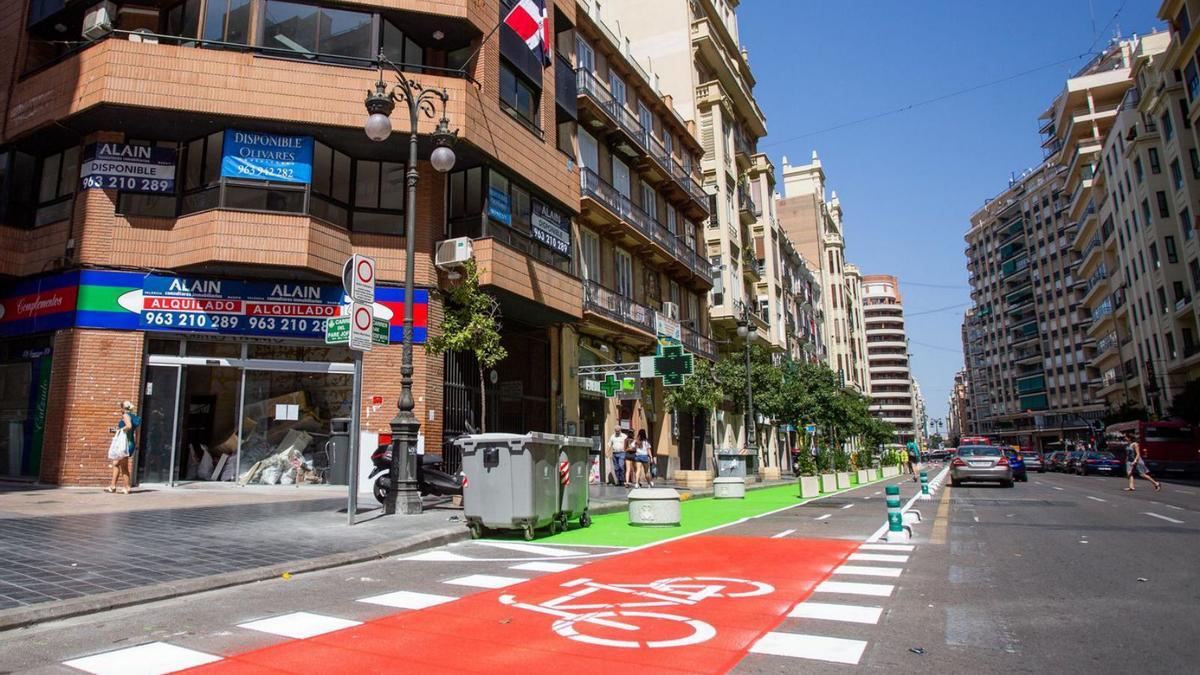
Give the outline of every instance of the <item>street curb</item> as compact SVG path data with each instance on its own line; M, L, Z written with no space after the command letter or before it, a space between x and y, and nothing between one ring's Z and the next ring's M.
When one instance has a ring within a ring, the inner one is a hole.
M170 599L277 578L285 573L298 574L376 560L399 554L422 550L469 539L470 535L463 522L370 547L308 559L196 578L39 604L34 606L0 611L0 632L78 616ZM596 516L627 510L628 501L603 501L589 507L588 512ZM690 498L712 497L712 489L679 490L690 494ZM787 484L790 480L774 483L757 483L747 486L748 490L772 488Z

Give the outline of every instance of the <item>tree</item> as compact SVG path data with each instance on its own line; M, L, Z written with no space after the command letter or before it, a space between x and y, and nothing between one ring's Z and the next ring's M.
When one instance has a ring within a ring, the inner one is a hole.
M940 446L944 439L939 433L935 433L930 437L929 442L929 448L935 448Z
M692 429L696 428L696 418L709 413L723 400L723 394L714 376L712 364L705 359L698 358L694 359L694 373L686 378L680 387L666 387L665 404L668 409L677 414L681 413L689 415L692 419ZM691 464L693 468L699 466L696 454L696 445L695 432L693 431Z
M1183 389L1173 397L1169 409L1169 413L1172 417L1180 419L1192 424L1200 423L1200 379L1195 379L1186 383Z
M1105 425L1109 425L1129 421L1146 421L1149 419L1146 409L1129 401L1125 401L1117 407L1107 410L1103 420ZM1172 415L1180 416L1174 412L1174 400L1172 403ZM1178 395L1175 400L1181 400Z
M486 380L484 373L509 355L501 343L501 317L498 300L480 288L478 270L474 260L469 260L463 267L461 280L448 290L441 333L428 338L427 348L430 353L440 355L446 352L467 353L473 355L477 364L480 386L480 432L486 432Z

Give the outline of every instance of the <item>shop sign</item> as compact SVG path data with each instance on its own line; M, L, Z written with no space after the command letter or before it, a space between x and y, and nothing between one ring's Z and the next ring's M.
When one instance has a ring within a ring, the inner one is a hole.
M175 177L178 152L173 148L115 143L94 143L85 147L81 171L81 189L113 189L128 192L171 194L175 192Z
M511 214L510 197L506 192L494 186L490 186L488 198L488 217L511 227Z
M675 343L681 342L681 325L679 321L657 311L655 313L655 326L657 336L673 339Z
M16 283L0 296L0 336L20 335L55 330L73 325L77 303L79 272L69 272Z
M308 184L311 180L314 141L310 136L291 136L227 129L224 134L221 173L222 177L301 183Z
M531 223L533 236L535 240L557 252L566 256L570 256L570 234L569 227L564 224L564 217L557 211L540 201L535 199L531 203L532 208Z

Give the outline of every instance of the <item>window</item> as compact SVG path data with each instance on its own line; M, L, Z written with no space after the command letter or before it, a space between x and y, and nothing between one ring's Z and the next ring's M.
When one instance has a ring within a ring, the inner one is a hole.
M627 99L627 94L626 85L623 79L614 71L610 69L609 74L609 82L610 92L617 103L623 107L626 107Z
M1188 300L1186 289L1182 281L1174 281L1173 286L1174 298L1177 303Z
M1163 133L1164 141L1169 141L1173 138L1174 132L1169 110L1160 117L1160 122Z
M1158 152L1156 148L1148 148L1148 156L1150 163L1151 173L1156 175L1161 173L1161 167Z
M1152 225L1152 216L1151 209L1149 203L1147 199L1142 199L1142 207L1143 219L1147 226Z
M1152 242L1149 246L1149 251L1152 264L1152 268L1157 269L1161 267L1159 254L1157 244Z
M1182 98L1177 100L1180 110L1184 128L1186 129L1190 129L1192 125L1188 113L1188 101Z
M1192 259L1188 264L1193 288L1195 292L1200 292L1200 260L1196 259Z
M376 48L374 36L374 15L370 13L320 7L276 0L265 0L263 13L262 46L275 49L284 54L293 53L308 59L339 62L371 59Z
M579 153L579 162L582 167L589 169L595 172L599 172L598 147L597 139L588 132L580 129L578 133Z
M1175 240L1173 236L1165 236L1164 241L1165 249L1167 254L1168 262L1173 264L1178 262L1178 255Z
M594 50L586 41L582 36L576 35L576 54L577 68L590 73L595 71L595 63Z
M178 199L176 194L157 194L126 192L118 193L117 212L124 215L171 218L177 217ZM153 142L146 140L127 139L126 143L130 145L151 146L174 149L178 148L178 144L174 142Z
M1136 183L1140 184L1143 182L1144 176L1144 170L1142 162L1140 156L1135 158L1134 163Z
M612 169L613 185L619 193L627 198L631 197L631 192L630 171L628 165L619 159L614 155L612 158Z
M632 298L634 292L633 283L632 259L629 253L619 248L615 248L614 253L616 284L615 292L619 295L628 298Z
M405 65L405 70L414 70L421 73L420 67L414 68L410 66L421 66L425 64L424 49L406 35L394 24L390 20L382 19L381 47L385 57L394 63Z
M598 236L589 230L581 229L580 234L580 242L581 254L580 258L581 274L585 281L600 283L601 279L600 254L600 246Z
M205 7L204 28L201 36L204 40L240 44L249 44L249 32L252 4L250 0L208 0Z
M177 4L166 11L165 16L161 30L165 35L182 36L194 38L198 35L200 20L200 0L186 0Z
M482 235L481 215L483 211L483 167L472 167L451 172L448 176L448 236L453 237L465 236L475 238Z
M353 229L357 231L399 235L405 231L403 214L405 190L405 166L399 163L356 160L355 164Z
M676 209L672 206L668 206L666 210L667 217L667 221L666 225L669 232L673 235L679 236L678 219Z
M1184 241L1190 241L1194 235L1194 228L1190 214L1189 208L1185 207L1180 214L1180 225Z
M1164 287L1159 286L1156 291L1160 306L1163 313L1167 313L1169 308L1167 298Z
M1183 175L1180 164L1178 159L1174 159L1170 164L1170 169L1174 188L1178 191L1183 189Z
M640 186L641 206L644 212L653 220L658 221L658 214L656 194L653 187L645 181L641 181Z
M36 198L36 207L33 224L36 227L65 220L70 216L76 184L79 180L79 148L76 146L42 158L39 168Z
M1166 193L1163 191L1156 191L1156 197L1158 205L1159 216L1165 218L1170 216L1169 202Z
M1200 180L1200 155L1195 148L1189 149L1189 156L1191 168L1191 172L1193 179Z
M503 108L535 130L540 130L538 119L538 111L540 102L541 92L531 84L511 65L505 60L501 58L499 96Z

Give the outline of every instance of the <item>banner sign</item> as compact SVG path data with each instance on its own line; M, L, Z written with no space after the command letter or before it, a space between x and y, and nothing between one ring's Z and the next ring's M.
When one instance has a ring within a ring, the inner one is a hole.
M129 192L174 194L177 157L177 151L173 148L167 148L117 143L94 143L85 147L80 173L81 189L113 189Z
M76 327L231 335L247 335L324 340L327 318L337 316L347 297L339 286L305 283L228 280L97 270L84 270L18 283L13 292L0 297L0 337ZM387 322L389 341L399 343L403 338L404 289L380 286L376 290L375 316ZM413 342L420 345L426 341L428 314L428 289L414 290L413 323Z
M506 225L511 225L511 208L509 195L505 191L490 185L488 197L488 217Z
M534 199L531 203L532 209L531 221L533 238L544 245L565 256L570 256L571 244L569 225L565 223L562 214L538 200Z
M314 142L312 137L302 136L291 136L227 129L224 134L221 173L222 177L301 183L311 183L313 150Z

